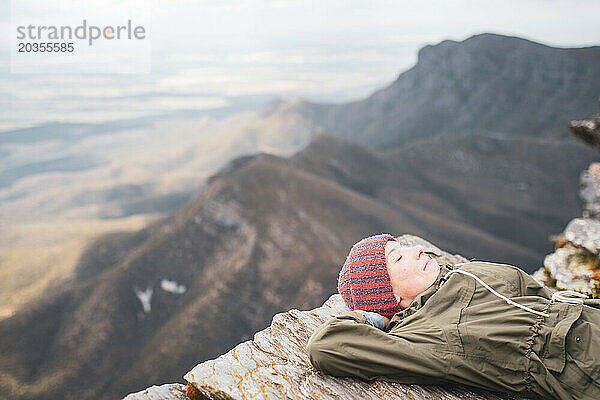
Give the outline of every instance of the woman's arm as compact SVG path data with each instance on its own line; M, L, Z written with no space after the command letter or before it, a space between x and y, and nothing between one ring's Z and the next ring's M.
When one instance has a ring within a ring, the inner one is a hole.
M398 382L416 384L439 383L447 374L448 363L445 361L450 356L441 352L432 352L430 346L409 342L401 337L398 332L389 334L368 324L364 315L356 311L334 318L325 324L313 334L308 343L308 352L311 363L317 369L325 373L336 376L354 376L369 380L381 378Z

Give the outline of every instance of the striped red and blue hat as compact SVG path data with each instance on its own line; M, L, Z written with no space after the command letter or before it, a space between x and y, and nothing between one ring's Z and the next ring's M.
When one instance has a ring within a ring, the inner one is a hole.
M401 310L394 295L386 265L385 252L385 246L388 241L396 239L389 234L379 234L362 239L353 246L340 272L338 279L338 290L351 311L356 309L374 312L390 317Z

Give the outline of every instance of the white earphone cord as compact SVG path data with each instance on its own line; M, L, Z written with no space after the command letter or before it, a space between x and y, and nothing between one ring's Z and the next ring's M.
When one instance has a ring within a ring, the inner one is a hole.
M444 282L452 273L460 273L469 276L473 278L493 294L498 297L502 299L508 303L524 310L531 313L545 317L550 317L550 315L546 313L532 309L516 302L499 293L489 286L485 282L475 275L469 272L458 269L454 269L445 274L443 278Z

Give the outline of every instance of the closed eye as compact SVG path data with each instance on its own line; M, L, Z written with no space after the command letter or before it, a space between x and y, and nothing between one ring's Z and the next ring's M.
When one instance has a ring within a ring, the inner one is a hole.
M397 256L393 258L391 257L395 254L389 254L387 258L387 261L393 264L394 263L398 262L402 257L401 255Z

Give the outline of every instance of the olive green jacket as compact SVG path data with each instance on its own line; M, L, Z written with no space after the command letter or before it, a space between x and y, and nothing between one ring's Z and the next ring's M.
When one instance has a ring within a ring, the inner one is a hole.
M380 330L366 323L366 317L358 312L350 312L329 321L312 335L308 344L308 354L314 367L326 373L337 376L354 376L369 380L378 379L410 384L460 383L492 391L515 392L528 397L567 399L600 399L600 311L598 301L586 300L586 304L574 304L552 301L550 291L520 269L509 265L476 261L463 264L460 269L474 274L496 291L523 305L551 315L547 317L525 311L497 297L471 277L453 272L445 282L442 278L453 266L443 266L435 282L412 302L410 306L393 316L387 331Z

